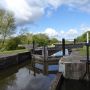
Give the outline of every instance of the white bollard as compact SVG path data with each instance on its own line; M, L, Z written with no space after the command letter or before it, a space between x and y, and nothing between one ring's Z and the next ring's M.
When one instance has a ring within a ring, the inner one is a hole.
M87 31L87 43L89 43L89 33Z

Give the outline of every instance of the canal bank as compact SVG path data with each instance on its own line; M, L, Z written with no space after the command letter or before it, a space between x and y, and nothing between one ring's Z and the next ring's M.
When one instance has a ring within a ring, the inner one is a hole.
M12 55L8 55L4 56L6 55L0 57L0 69L4 69L10 66L16 65L21 63L29 59L30 61L31 57L31 52L23 52L25 53L20 53Z

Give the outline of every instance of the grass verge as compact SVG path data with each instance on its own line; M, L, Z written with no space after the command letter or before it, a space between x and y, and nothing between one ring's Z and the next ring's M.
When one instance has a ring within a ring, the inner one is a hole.
M0 51L0 54L15 54L25 52L29 50L25 49L22 49L20 50L16 50L4 51Z
M84 47L79 49L80 55L86 56L85 55L87 54L86 47L85 45ZM90 46L89 48L89 56L90 54Z

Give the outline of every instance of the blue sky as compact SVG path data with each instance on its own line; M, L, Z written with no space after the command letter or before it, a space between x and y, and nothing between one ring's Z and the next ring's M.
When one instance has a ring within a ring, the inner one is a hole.
M57 37L59 39L64 38L69 39L73 39L87 31L90 30L90 0L0 0L0 8L2 8L6 10L12 11L14 15L16 23L17 26L23 28L23 27L28 28L28 31L34 33L43 33L47 34L51 37ZM17 29L17 32L19 32L19 29Z
M66 31L71 28L76 28L77 29L82 25L90 25L90 14L88 13L83 12L76 9L72 10L69 10L69 8L65 6L63 6L59 8L55 11L54 10L50 16L43 16L40 20L36 22L38 26L42 28L41 26L43 26L43 28L48 28L49 27L59 30L65 30Z

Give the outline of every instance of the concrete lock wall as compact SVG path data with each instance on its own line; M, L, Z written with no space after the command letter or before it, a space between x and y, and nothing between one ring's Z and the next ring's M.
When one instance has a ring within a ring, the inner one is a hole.
M21 53L14 55L1 57L0 60L0 69L3 69L8 67L11 66L19 64L27 60L31 59L31 52L23 52L25 53Z
M68 79L73 79L77 80L81 79L84 75L86 71L86 63L82 62L71 62L69 61L68 63L66 59L66 61L62 61L62 59L63 59L65 58L61 58L61 59L59 62L59 72L62 72L65 78ZM73 59L74 59L74 58L73 57Z

